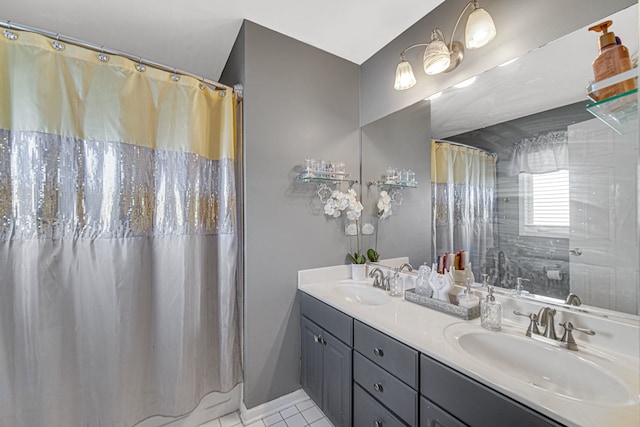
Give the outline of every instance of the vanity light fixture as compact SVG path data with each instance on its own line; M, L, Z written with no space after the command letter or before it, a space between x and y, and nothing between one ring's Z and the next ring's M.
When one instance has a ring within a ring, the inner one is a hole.
M488 12L479 6L477 0L470 0L460 14L453 29L448 47L443 33L438 27L431 32L431 40L426 43L418 43L405 48L401 53L401 60L396 69L396 75L394 89L399 90L405 90L411 88L417 83L410 63L406 60L405 55L408 50L426 45L423 58L423 67L426 74L433 75L454 70L462 61L464 54L464 45L460 42L453 40L458 26L466 11L472 6L472 10L468 17L465 29L465 44L467 49L474 49L482 47L495 38L496 30L493 20Z

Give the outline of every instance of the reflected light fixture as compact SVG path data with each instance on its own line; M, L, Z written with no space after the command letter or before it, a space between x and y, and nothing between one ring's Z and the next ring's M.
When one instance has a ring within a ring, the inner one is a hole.
M509 60L499 65L499 67L504 67L509 65L515 62L519 59L519 57L515 57L515 58Z
M399 90L405 90L415 86L416 80L411 65L406 59L405 55L408 50L426 45L423 58L423 67L426 75L433 75L454 70L462 61L464 54L464 46L468 49L476 49L484 46L496 37L496 29L493 20L488 12L479 6L477 0L470 0L460 14L453 29L448 47L443 33L438 27L431 32L431 40L426 43L420 43L409 46L401 52L401 60L396 69L396 75L394 89ZM472 10L468 17L465 29L465 45L460 42L453 40L458 26L465 13L471 6Z
M440 91L424 99L427 101L432 101L437 99L441 96L442 96L443 93L444 92Z
M478 76L474 76L470 78L454 85L455 88L463 88L467 87L471 85L476 81L477 77Z

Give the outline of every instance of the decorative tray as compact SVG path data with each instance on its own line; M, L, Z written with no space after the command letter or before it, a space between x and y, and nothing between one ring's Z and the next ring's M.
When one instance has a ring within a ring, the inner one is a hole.
M458 317L464 320L471 320L480 317L480 309L479 305L468 309L449 302L449 303L416 293L414 289L407 289L405 292L405 300L451 315ZM450 300L452 298L450 294L449 296Z

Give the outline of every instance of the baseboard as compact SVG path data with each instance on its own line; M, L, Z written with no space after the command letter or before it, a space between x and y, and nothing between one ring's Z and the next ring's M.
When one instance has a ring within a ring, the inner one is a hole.
M248 410L244 403L244 398L241 403L240 414L241 419L244 424L247 425L274 414L293 405L304 401L310 399L306 392L302 388L291 393L273 400L257 406Z

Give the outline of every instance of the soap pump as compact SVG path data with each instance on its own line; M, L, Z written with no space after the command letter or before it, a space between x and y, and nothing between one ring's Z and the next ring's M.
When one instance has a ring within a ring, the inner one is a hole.
M599 24L590 27L588 31L603 32L599 39L599 54L592 63L595 81L598 82L626 71L631 70L631 63L628 49L623 45L618 43L615 34L607 29L612 25L612 20L608 20ZM597 94L593 94L597 100L602 100L632 90L637 86L632 78L619 83L608 86L597 91Z
M501 330L502 314L501 310L502 308L500 302L496 301L493 294L494 290L493 286L489 286L486 298L481 304L481 326L486 329L497 331Z
M478 306L480 298L476 295L471 292L471 285L474 281L471 279L467 279L466 285L466 289L464 290L464 294L458 298L458 306L469 309Z

